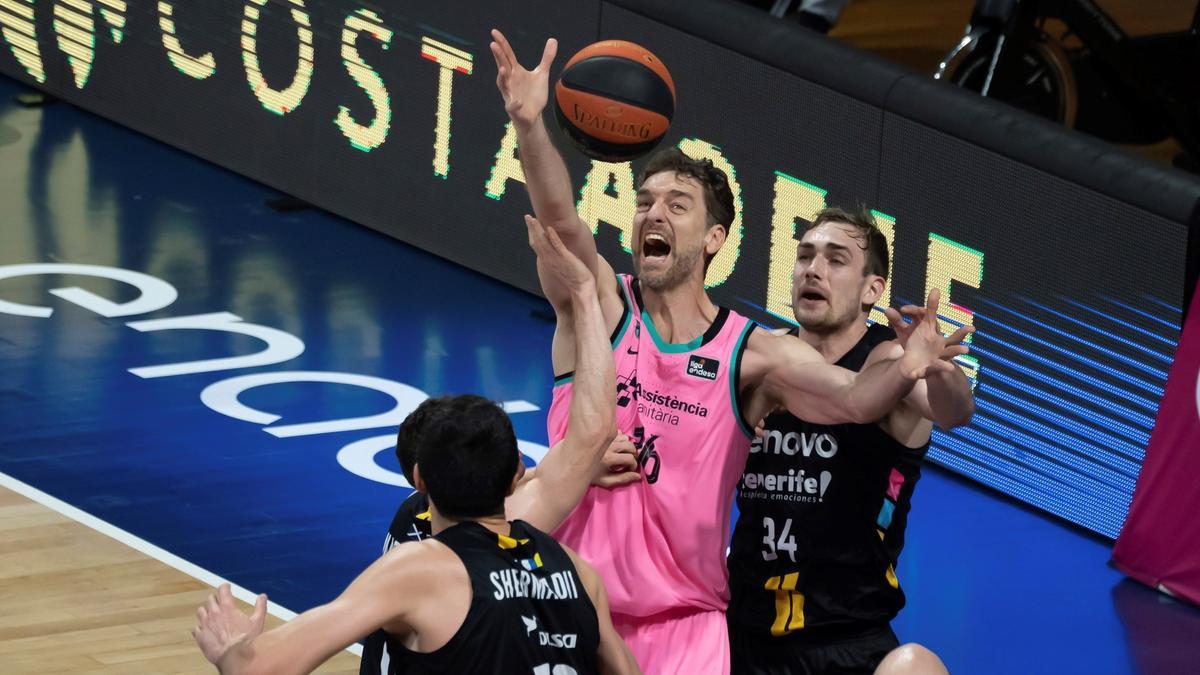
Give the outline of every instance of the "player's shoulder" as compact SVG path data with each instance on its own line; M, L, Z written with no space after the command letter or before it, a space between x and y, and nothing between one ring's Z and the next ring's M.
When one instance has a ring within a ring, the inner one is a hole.
M747 356L760 358L768 363L778 358L815 360L822 360L819 354L805 342L799 339L788 329L773 330L757 324L747 337L746 352Z
M465 569L459 558L450 547L434 538L404 542L395 546L386 553L381 560L385 571L390 574L402 574L413 587L420 587L424 584L440 584L465 573Z
M749 380L755 380L771 368L773 359L779 351L777 341L785 339L775 335L768 329L760 325L756 325L746 337L744 348L739 363L740 375L743 381Z

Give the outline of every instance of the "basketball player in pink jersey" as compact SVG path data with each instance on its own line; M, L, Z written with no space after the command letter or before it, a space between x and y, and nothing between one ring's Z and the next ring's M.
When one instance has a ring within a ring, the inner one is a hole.
M726 177L708 161L694 160L673 149L652 156L639 181L632 239L635 276L618 275L598 253L590 231L575 212L570 178L541 118L548 98L548 76L558 43L548 40L540 64L531 71L521 67L503 34L493 30L491 48L498 67L497 84L516 132L527 187L535 213L596 276L599 302L612 338L616 370L617 428L635 442L642 480L616 490L592 487L555 535L595 566L609 589L614 624L646 673L727 673L730 665L725 611L729 596L725 555L735 488L749 451L754 423L779 406L825 423L874 421L890 410L935 361L967 352L961 331L947 339L937 329L935 290L923 321L913 329L903 355L855 373L830 365L807 344L757 329L748 319L712 303L704 289L704 269L722 245L735 210ZM538 263L542 289L559 316L551 353L557 380L548 420L551 442L564 435L574 359L569 296Z

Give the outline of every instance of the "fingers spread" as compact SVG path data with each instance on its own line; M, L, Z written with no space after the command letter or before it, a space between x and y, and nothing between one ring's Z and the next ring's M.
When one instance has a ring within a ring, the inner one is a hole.
M555 57L557 50L557 41L554 37L547 40L541 60L538 66L539 71L545 71L549 69Z
M505 69L508 64L507 60L504 56L500 46L495 42L490 42L489 48L495 60L497 67L501 74L503 74Z
M974 332L974 327L969 325L961 327L947 338L947 344L955 344L960 343L967 338L966 337Z
M498 30L493 29L492 34L493 38L499 46L507 62L507 64L511 66L516 64L516 59L515 54L511 46L503 34Z
M259 594L256 599L255 607L251 615L251 619L257 631L261 631L264 624L268 605L268 599L266 594Z
M900 314L896 309L889 307L884 312L889 322L894 327L905 324Z

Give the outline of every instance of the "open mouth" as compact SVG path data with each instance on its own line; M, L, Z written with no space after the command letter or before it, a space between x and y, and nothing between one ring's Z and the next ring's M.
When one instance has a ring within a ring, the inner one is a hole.
M667 240L661 235L654 233L649 233L643 238L642 249L642 255L643 259L648 259L665 258L671 253L671 247Z
M799 295L800 302L809 303L827 302L827 299L824 293L814 288L808 288L802 290Z

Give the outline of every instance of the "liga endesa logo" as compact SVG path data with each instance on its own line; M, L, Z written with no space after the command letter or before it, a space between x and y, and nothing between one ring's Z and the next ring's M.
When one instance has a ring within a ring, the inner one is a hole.
M386 469L374 461L379 452L394 450L396 427L429 395L413 386L380 377L340 372L310 371L274 371L235 376L209 384L198 395L207 408L226 416L263 426L263 431L279 439L351 431L383 430L387 433L354 441L338 450L336 459L344 469L362 478L399 487L411 487L401 473ZM264 342L267 346L255 354L128 368L131 375L146 379L235 370L279 364L300 356L306 347L300 338L275 328L246 322L230 312L210 313L126 322L125 326L141 333L177 330L209 330L251 336ZM393 399L393 407L383 413L331 420L276 425L282 416L250 407L239 400L240 395L254 388L293 383L329 383L355 386L378 391ZM79 275L120 281L138 289L139 296L118 304L77 287L49 289L49 293L105 318L128 317L158 311L171 305L179 296L172 284L145 273L107 266L63 263L36 263L32 264L0 265L0 280L31 275ZM0 314L46 319L52 316L54 308L16 303L0 298ZM546 446L518 438L519 451L539 463L548 451ZM539 410L538 406L523 400L502 402L503 409L510 414Z

